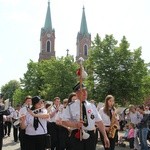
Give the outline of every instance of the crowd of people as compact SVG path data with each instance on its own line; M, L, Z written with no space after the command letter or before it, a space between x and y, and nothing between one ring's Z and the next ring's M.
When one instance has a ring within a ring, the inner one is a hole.
M148 139L150 142L150 110L148 106L144 106L144 105L139 106L129 105L129 106L128 110L123 113L123 119L120 119L120 125L121 129L125 131L124 136L122 137L120 137L119 144L123 145L122 144L122 138L128 141L129 141L130 145L130 149L143 150L148 150ZM125 124L123 126L122 124L124 120Z
M73 93L72 93L65 99L61 102L60 97L55 97L52 103L50 101L46 101L38 96L26 96L23 106L18 104L14 109L10 104L9 109L9 114L2 113L0 108L0 130L1 134L0 139L1 139L0 150L2 150L2 145L3 137L10 137L11 128L13 131L13 138L15 143L20 142L20 150L44 150L47 148L47 144L49 144L51 150L96 150L96 146L99 139L100 140L105 150L115 150L115 145L125 146L124 141L129 141L129 148L133 150L148 150L148 140L150 140L149 135L150 110L148 106L137 106L131 105L124 112L118 115L115 107L115 100L114 96L110 95L106 95L104 106L98 109L94 100L88 101L87 98L87 90L85 86L78 83L73 89ZM119 131L125 132L123 136L118 136Z

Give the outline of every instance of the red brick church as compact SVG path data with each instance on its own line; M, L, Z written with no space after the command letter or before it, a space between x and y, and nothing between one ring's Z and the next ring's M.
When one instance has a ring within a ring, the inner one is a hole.
M55 54L55 31L52 26L51 12L50 7L50 2L48 1L47 13L46 14L45 23L44 27L41 28L40 41L40 46L39 61L44 60L51 59L52 57L56 57ZM87 25L85 11L84 7L83 7L81 23L80 27L80 31L77 33L76 46L76 60L81 57L84 57L82 58L87 59L88 55L88 51L91 45L91 34L89 34ZM58 42L57 44L59 44Z

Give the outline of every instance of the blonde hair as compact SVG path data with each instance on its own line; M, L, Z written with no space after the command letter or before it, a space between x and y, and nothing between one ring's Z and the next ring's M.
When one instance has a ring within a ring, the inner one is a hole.
M128 124L133 128L135 128L135 125L131 122Z

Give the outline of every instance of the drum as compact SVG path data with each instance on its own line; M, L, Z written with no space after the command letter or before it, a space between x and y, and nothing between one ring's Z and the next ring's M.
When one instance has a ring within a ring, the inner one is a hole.
M13 123L13 125L15 128L19 128L20 127L20 123L19 118L17 121L16 119Z

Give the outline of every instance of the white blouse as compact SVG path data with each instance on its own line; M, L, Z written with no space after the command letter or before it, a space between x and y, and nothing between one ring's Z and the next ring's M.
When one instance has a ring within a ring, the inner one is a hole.
M137 124L141 121L142 118L141 117L140 113L136 111L135 113L130 112L129 114L129 118L132 123L136 125Z
M110 118L104 111L104 107L102 107L99 111L100 114L103 122L105 126L110 126L111 122Z
M47 119L38 118L41 123L41 124L39 123L38 122L38 127L36 131L33 126L34 118L34 117L27 112L26 117L26 122L27 128L26 126L25 133L28 135L40 135L48 133L47 132ZM46 108L42 109L40 113L45 114L47 114L47 110L45 109ZM42 126L40 125L42 124Z
M55 112L54 116L49 119L49 122L56 122L57 113L58 113L56 110L56 106L54 104L51 108L50 114L51 113Z

